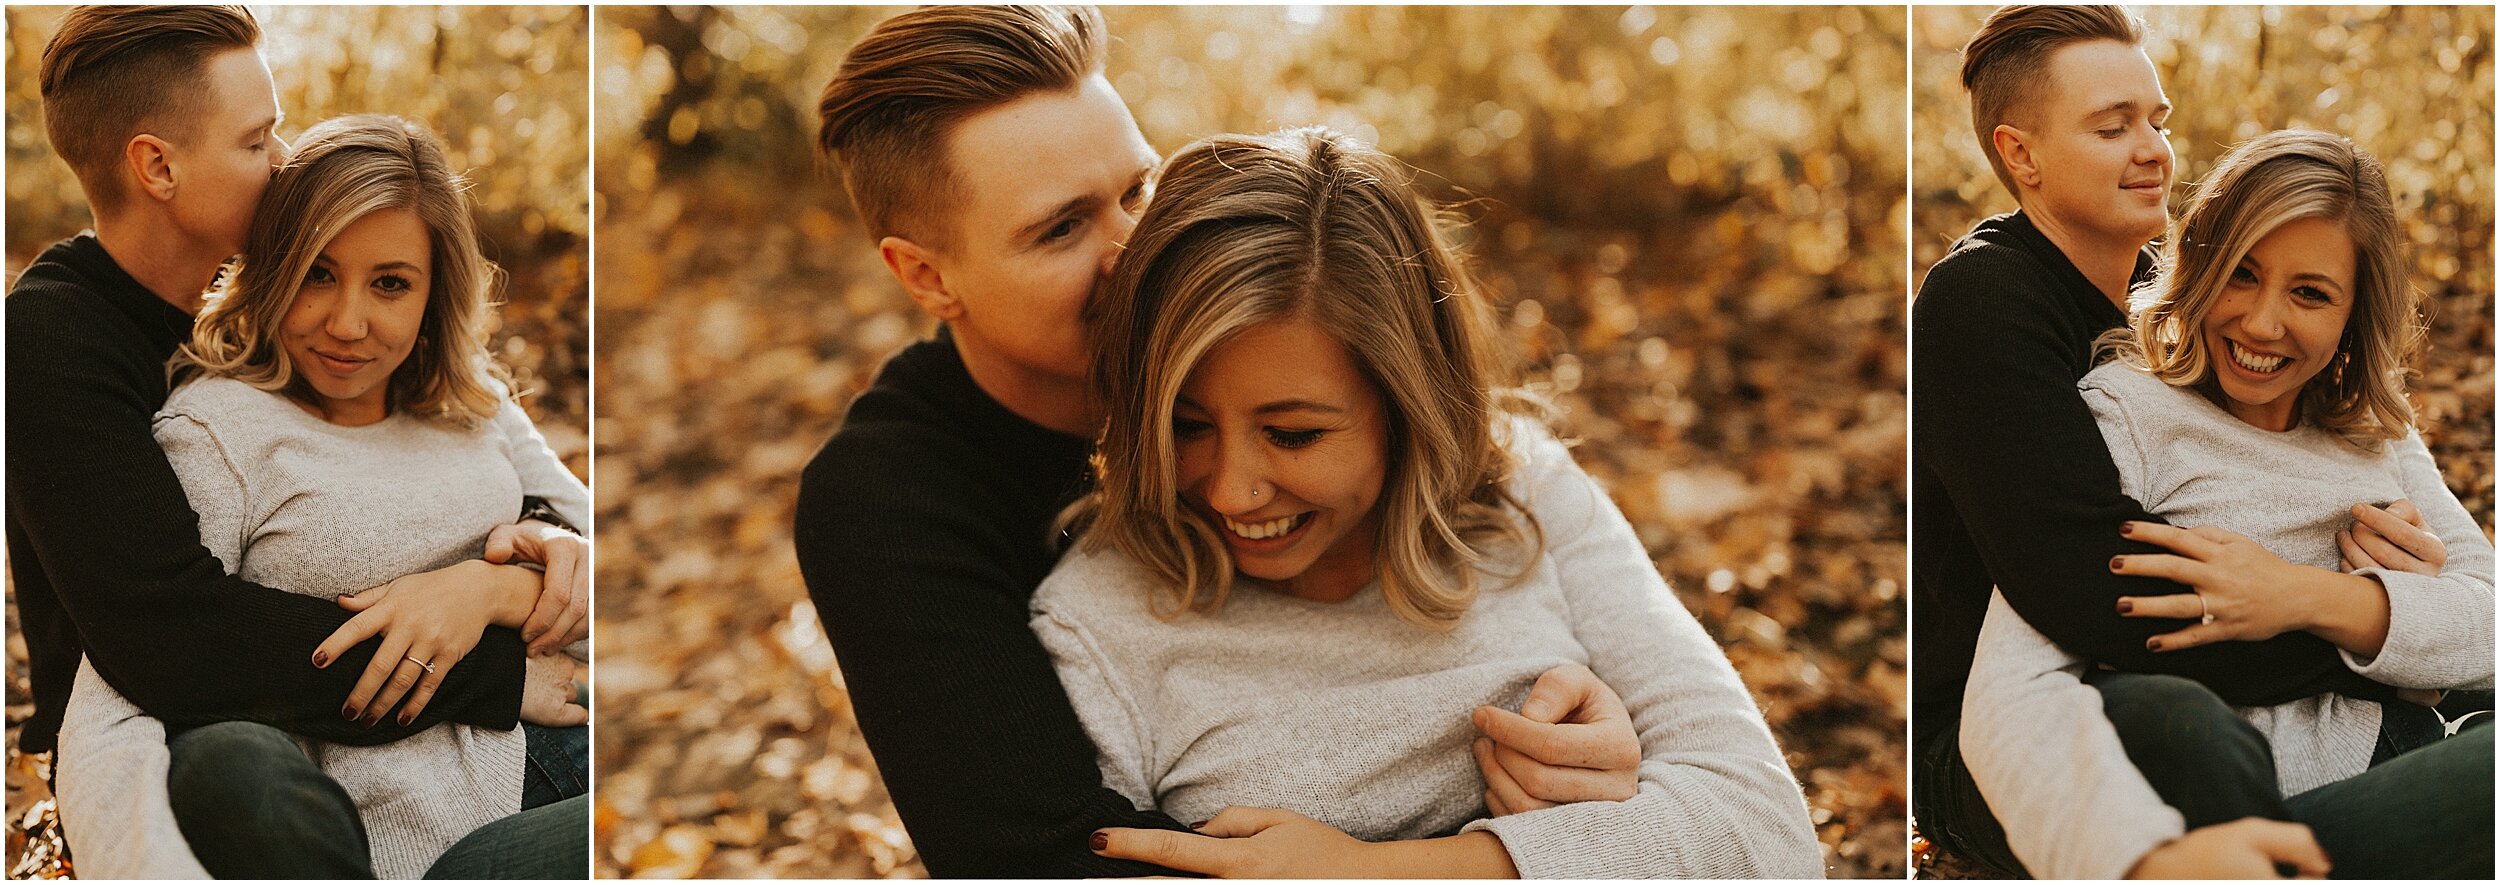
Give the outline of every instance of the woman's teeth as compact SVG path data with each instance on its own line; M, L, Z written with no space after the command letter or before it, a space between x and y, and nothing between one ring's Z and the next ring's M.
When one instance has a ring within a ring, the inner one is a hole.
M1293 529L1307 513L1258 523L1243 523L1227 518L1222 519L1226 528L1234 534L1253 540L1262 540L1282 535Z
M2263 356L2247 352L2234 342L2226 340L2226 346L2233 361L2243 368L2259 373L2271 373L2281 368L2289 358L2282 356Z

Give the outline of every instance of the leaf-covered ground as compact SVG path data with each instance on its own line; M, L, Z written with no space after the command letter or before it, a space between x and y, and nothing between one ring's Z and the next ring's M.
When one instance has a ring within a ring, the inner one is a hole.
M1168 151L1195 135L1321 121L1363 134L1422 169L1437 198L1472 202L1470 244L1529 376L1566 404L1582 464L1607 485L1678 593L1726 648L1799 772L1835 877L1898 877L1904 869L1903 232L1901 13L1857 10L1329 10L1111 8L1112 75L1153 143ZM600 490L597 863L599 876L921 876L852 719L843 686L796 569L789 532L797 475L885 356L930 328L881 268L838 191L816 178L808 151L814 95L851 39L891 9L600 10L597 475Z

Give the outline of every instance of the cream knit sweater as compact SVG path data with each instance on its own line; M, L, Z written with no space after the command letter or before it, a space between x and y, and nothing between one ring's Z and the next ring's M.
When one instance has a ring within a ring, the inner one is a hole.
M2114 362L2087 374L2079 386L2109 445L2125 493L2176 526L2213 525L2244 536L2293 563L2338 570L2341 560L2332 535L2350 522L2350 505L2410 499L2448 550L2440 578L2372 568L2359 572L2381 581L2391 605L2385 648L2372 660L2345 654L2346 666L2385 685L2441 689L2490 687L2494 674L2494 554L2491 542L2446 486L2418 434L2366 451L2310 424L2280 434L2243 423L2195 391L2171 386ZM2183 821L2141 778L2103 714L2098 692L2079 680L2084 666L2016 615L2000 595L1991 601L1965 693L1960 741L1975 782L2005 829L2009 845L2033 874L2048 878L2118 879L2148 850L2182 833ZM2279 787L2287 796L2353 776L2368 768L2379 726L2379 704L2337 695L2323 695L2268 707L2239 708L2271 743Z
M1112 553L1072 552L1036 593L1034 622L1097 748L1108 787L1183 820L1204 820L1229 805L1282 806L1369 840L1427 838L1463 827L1498 835L1524 878L1684 877L1819 878L1822 856L1797 783L1725 655L1666 587L1631 528L1602 491L1541 428L1513 425L1520 461L1511 489L1541 520L1548 547L1517 585L1502 587L1513 565L1495 565L1472 607L1451 631L1428 630L1402 622L1389 611L1376 583L1342 603L1322 604L1239 583L1219 613L1162 622L1146 609L1150 577L1134 562ZM1490 703L1515 709L1540 673L1566 662L1584 663L1624 698L1645 752L1637 795L1626 802L1585 802L1488 820L1471 751L1470 710Z
M540 496L578 525L590 512L587 490L553 454L517 404L508 399L490 424L468 430L397 414L371 426L342 427L319 420L281 396L226 378L204 378L176 389L156 419L156 434L201 520L202 543L243 578L327 599L480 556L489 529L514 520L523 495ZM392 744L349 746L298 738L309 756L349 792L364 819L377 876L418 878L444 849L479 825L519 811L526 748L521 730L495 731L447 722ZM83 664L62 729L59 774L63 821L79 851L82 873L108 877L202 877L166 806L165 731Z

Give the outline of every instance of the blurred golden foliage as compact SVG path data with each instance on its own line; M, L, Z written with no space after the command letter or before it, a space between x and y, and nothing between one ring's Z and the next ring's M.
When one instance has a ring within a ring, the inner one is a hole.
M290 138L323 118L350 113L389 113L421 122L445 140L453 167L467 175L484 252L509 273L492 352L512 369L529 411L556 452L580 476L588 470L588 21L583 7L278 7L255 10L265 36L261 46L288 118L279 133ZM62 8L7 8L7 262L11 279L46 246L89 227L92 219L70 169L52 154L43 129L36 68ZM15 728L32 711L23 644L11 605L6 708L10 731L7 805L23 812L49 796L34 760L17 759ZM10 822L8 856L16 876L33 819Z
M1199 135L1321 122L1361 135L1423 170L1423 187L1474 220L1464 235L1532 380L1568 406L1582 464L1609 486L1680 596L1727 647L1802 779L1835 876L1898 876L1903 868L1903 611L1905 186L1904 13L1895 9L1109 7L1110 73L1152 143L1168 151ZM823 877L922 874L851 718L847 695L796 568L789 530L798 473L889 353L933 328L886 274L839 188L815 169L813 103L851 41L894 8L604 7L598 12L598 113L600 600L598 874Z
M2382 160L2410 243L2414 285L2424 292L2430 327L2411 392L2426 438L2451 488L2490 534L2493 502L2493 11L2487 7L2182 7L2134 7L2148 25L2147 50L2175 110L2169 121L2177 171L2171 209L2180 212L2190 188L2233 144L2275 128L2315 128L2347 136ZM1995 178L1971 129L1969 96L1959 83L1960 50L1991 7L1916 7L1913 96L1915 265L1921 276L1979 219L2015 209L2012 197ZM1950 856L1921 862L1920 875L1954 878L1976 873Z

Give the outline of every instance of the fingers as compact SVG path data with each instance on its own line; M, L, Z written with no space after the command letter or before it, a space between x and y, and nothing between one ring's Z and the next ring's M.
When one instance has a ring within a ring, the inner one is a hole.
M572 602L575 588L569 583L560 583L547 576L542 576L540 593L521 629L522 639L530 643L533 653L537 650L536 640L548 633Z
M2424 517L2409 499L2398 499L2380 509L2415 527L2427 529Z
M1301 816L1281 809L1255 806L1228 806L1205 823L1196 827L1196 832L1203 835L1221 838L1241 838L1255 835L1269 828L1301 818Z
M2260 850L2277 863L2293 866L2300 878L2325 878L2331 870L2331 862L2307 826L2277 821L2249 819L2248 823L2255 825L2251 840Z
M570 727L586 724L589 720L589 714L584 706L568 702L548 717L549 721L536 724L548 727Z
M1554 803L1543 801L1529 794L1494 756L1495 746L1489 739L1477 738L1472 743L1471 749L1487 787L1485 795L1488 808L1496 817L1552 807Z
M1526 796L1543 804L1557 804L1587 801L1619 801L1630 798L1637 790L1637 773L1631 768L1605 770L1548 765L1496 743L1492 747L1492 759L1519 787Z
M542 583L545 587L563 586L571 588L567 605L554 619L547 631L533 640L530 649L532 653L551 653L586 636L589 610L588 571L582 543L549 544L548 561Z
M405 726L413 722L435 694L450 668L450 663L437 661L434 671L425 672L407 698L395 720L398 725Z
M2202 586L2205 575L2205 563L2190 557L2166 554L2136 554L2113 557L2109 570L2117 574L2159 578L2191 586Z
M2360 547L2349 530L2339 530L2336 534L2337 545L2341 555L2343 571L2352 572L2365 568L2380 567L2379 563Z
M351 618L317 647L312 659L316 668L325 668L329 663L338 659L355 646L383 631L389 622L388 614L364 611ZM349 598L342 595L341 600Z
M482 557L487 562L501 564L507 563L518 554L522 527L514 524L499 525L490 531Z
M2129 539L2156 545L2190 558L2200 560L2210 558L2223 538L2215 536L2220 530L2207 527L2188 529L2152 522L2130 521L2121 524L2120 534Z
M1230 867L1239 847L1223 839L1192 833L1163 830L1124 828L1105 828L1092 834L1091 848L1099 855L1141 861L1183 871L1220 876Z
M393 672L360 719L363 725L369 727L376 724L396 707L400 701L411 693L427 674L425 663L430 661L431 649L421 649L413 645L399 657Z
M2117 602L2117 610L2122 616L2141 618L2199 619L2209 612L2205 603L2197 593L2179 593L2154 596L2137 596L2121 597Z
M2425 574L2436 574L2440 565L2444 564L2446 551L2443 543L2434 535L2394 513L2358 503L2351 508L2356 521L2349 531L2355 541L2379 563L2388 568ZM2399 501L2409 512L2412 506L2407 502Z
M410 643L405 637L385 632L378 648L347 700L343 713L350 720L363 720L376 695L402 663Z
M1548 765L1594 769L1630 769L1640 764L1640 752L1636 738L1629 742L1607 739L1614 732L1602 724L1550 724L1538 722L1497 707L1486 706L1475 709L1472 719L1479 731L1499 745Z
M2231 639L2232 635L2227 627L2220 623L2195 625L2180 630L2151 637L2147 641L2147 649L2156 652L2168 652L2210 644Z
M1518 711L1521 716L1539 723L1553 723L1562 721L1566 715L1584 706L1602 685L1593 672L1581 664L1572 663L1554 667L1541 674Z

